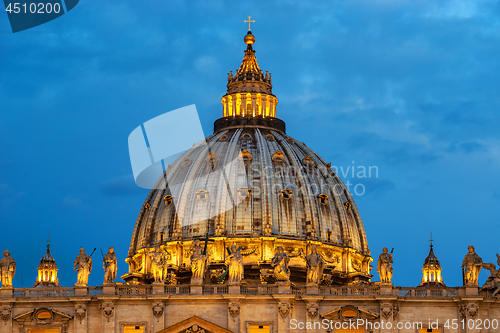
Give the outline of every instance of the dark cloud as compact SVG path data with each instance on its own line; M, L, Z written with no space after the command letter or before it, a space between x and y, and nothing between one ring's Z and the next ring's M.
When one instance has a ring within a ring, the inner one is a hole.
M100 185L100 189L101 193L107 196L119 196L136 195L141 193L143 191L135 183L133 176L131 174L129 175L118 178L112 179Z
M353 182L356 184L362 184L365 190L364 195L370 196L375 195L380 195L384 193L395 189L395 183L389 179L373 178L365 178L363 179L357 179ZM361 193L361 189L358 189L358 193ZM353 193L355 196L356 194L354 191Z
M454 153L459 152L465 153L467 154L477 152L488 152L488 150L486 146L478 142L470 141L472 142L455 142L451 143L447 150L450 152Z

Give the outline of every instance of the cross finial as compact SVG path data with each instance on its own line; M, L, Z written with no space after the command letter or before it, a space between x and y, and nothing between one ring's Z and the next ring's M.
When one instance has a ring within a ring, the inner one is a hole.
M432 248L433 245L432 232L430 234L430 243L432 244L430 244Z
M249 20L244 20L244 23L248 23L249 25L249 26L248 30L251 31L251 23L255 23L255 20L251 20L251 16L249 14L248 19Z
M50 241L51 243L50 238L50 231L48 234L47 244L47 248L50 248Z

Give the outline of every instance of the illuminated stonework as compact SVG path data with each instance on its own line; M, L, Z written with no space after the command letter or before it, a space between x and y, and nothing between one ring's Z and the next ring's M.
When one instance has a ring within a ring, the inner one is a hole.
M425 260L422 268L423 274L422 281L420 286L440 286L444 287L445 285L443 281L441 273L442 269L440 263L438 259L435 255L433 249L433 244L431 243L430 247L429 254Z
M234 75L232 70L228 75L227 93L223 96L221 100L223 107L223 117L251 117L276 118L276 108L278 100L272 93L271 74L266 71L265 75L258 65L252 45L255 39L250 30L245 37L245 41L247 48L241 65Z
M156 270L153 260L154 253L164 252L167 271L176 276L175 283L189 283L191 262L189 249L194 239L204 237L207 233L213 241L206 246L210 261L210 270L204 283L211 283L210 275L216 276L225 270L226 249L234 244L244 251L257 248L252 254L244 257L245 281L274 283L268 272L272 269L271 260L280 245L290 258L291 282L306 284L306 258L314 245L326 263L322 284L349 284L369 281L372 261L362 220L353 198L339 177L325 160L305 144L286 135L284 122L276 117L276 97L272 94L271 75L263 73L258 64L252 46L255 40L249 31L245 39L247 46L242 64L235 75L229 74L226 94L223 98L223 116L214 123L214 134L206 138L206 144L196 145L167 167L169 183L167 189L153 189L145 200L136 222L128 254L129 273L122 276L128 283L150 283ZM239 161L228 174L225 168L231 160ZM233 204L230 193L234 194L239 203Z
M58 271L55 259L54 259L50 253L50 245L47 245L47 251L43 258L41 259L39 263L37 280L33 287L59 287L59 281L57 277L57 271Z

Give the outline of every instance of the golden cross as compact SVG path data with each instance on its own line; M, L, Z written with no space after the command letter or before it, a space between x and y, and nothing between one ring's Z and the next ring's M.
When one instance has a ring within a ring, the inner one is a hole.
M255 20L250 20L251 18L250 14L248 17L248 20L244 20L244 23L248 23L249 25L249 29L247 30L251 31L251 27L250 25L251 23L255 23Z

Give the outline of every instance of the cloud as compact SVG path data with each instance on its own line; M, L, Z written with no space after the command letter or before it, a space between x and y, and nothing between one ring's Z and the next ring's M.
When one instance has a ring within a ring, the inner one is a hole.
M136 185L132 174L130 174L119 178L115 178L107 181L100 185L100 189L101 193L107 196L123 196L140 194L144 191Z
M394 189L396 184L392 181L387 179L375 178L367 178L365 179L361 179L358 183L363 184L366 192L365 194L368 195L381 194Z
M447 150L452 153L461 152L468 154L476 152L488 152L488 151L487 147L483 144L475 141L471 141L469 142L452 142L448 148Z
M67 195L62 199L62 204L63 206L72 207L80 207L80 208L84 207L84 205L82 199L71 194Z

